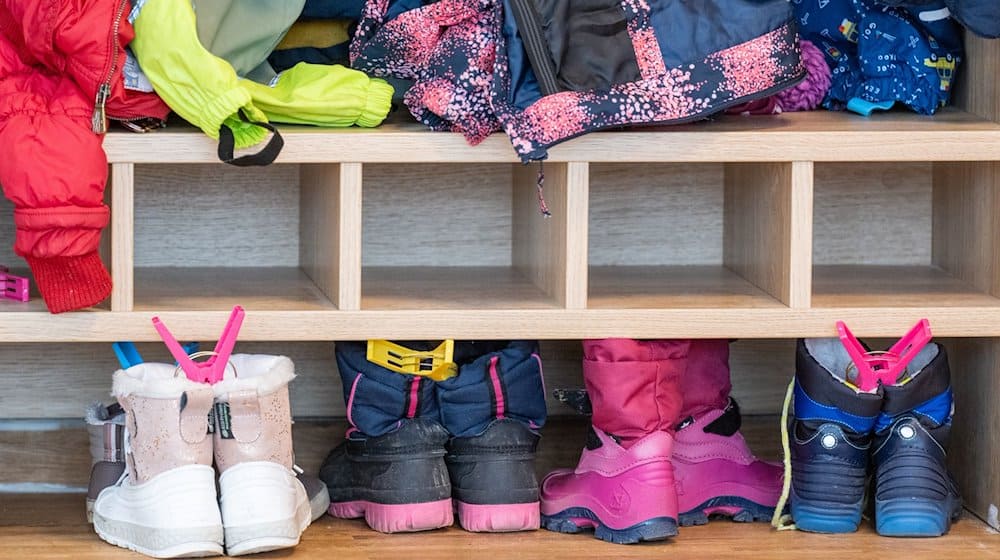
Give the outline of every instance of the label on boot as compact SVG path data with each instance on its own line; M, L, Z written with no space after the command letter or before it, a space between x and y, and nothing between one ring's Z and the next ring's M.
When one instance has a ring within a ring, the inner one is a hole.
M224 402L220 402L214 404L215 423L220 435L221 439L234 439L231 424L231 416L229 404Z

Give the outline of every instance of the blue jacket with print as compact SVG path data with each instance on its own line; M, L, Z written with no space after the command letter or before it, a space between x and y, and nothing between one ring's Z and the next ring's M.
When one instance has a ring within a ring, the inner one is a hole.
M600 129L642 124L687 122L775 92L803 78L791 8L786 0L459 0L440 0L425 5L421 0L368 0L351 48L354 67L378 76L391 76L415 81L404 100L416 119L433 128L460 131L474 144L499 128L506 132L522 161L545 159L548 148L569 138Z

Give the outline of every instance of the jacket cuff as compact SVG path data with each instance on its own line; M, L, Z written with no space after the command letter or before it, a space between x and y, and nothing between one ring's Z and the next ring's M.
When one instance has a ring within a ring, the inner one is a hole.
M371 78L368 89L368 94L366 97L366 104L358 118L356 124L361 127L374 127L379 125L387 116L391 108L391 102L394 91L393 87L383 80L378 78Z
M104 300L110 295L112 286L111 278L104 266L97 251L85 255L47 258L40 258L25 256L39 290L49 310L52 314L76 310L92 306Z

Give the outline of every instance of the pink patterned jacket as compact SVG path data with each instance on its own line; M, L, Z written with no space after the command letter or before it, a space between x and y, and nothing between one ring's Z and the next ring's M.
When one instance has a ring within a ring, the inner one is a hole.
M462 132L473 145L495 130L505 130L522 161L545 159L549 147L575 136L602 129L643 124L671 124L697 120L727 108L770 95L799 81L804 76L791 7L785 0L440 0L424 5L421 0L369 0L351 47L353 66L374 75L415 81L403 99L413 115L432 129Z

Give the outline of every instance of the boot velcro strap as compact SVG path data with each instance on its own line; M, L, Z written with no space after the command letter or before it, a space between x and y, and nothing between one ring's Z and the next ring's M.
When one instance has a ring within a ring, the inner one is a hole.
M211 390L189 390L182 394L180 406L180 417L179 422L181 439L187 443L192 444L199 443L204 440L209 432L208 425L209 413L213 405L213 394Z
M232 436L239 442L246 443L257 441L260 437L262 432L262 421L260 407L260 401L256 390L246 390L229 393L228 411L231 416L230 423Z

